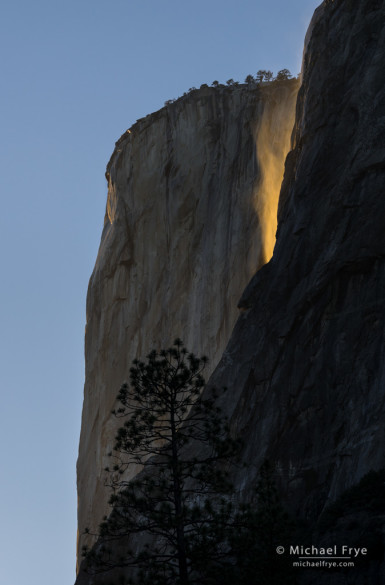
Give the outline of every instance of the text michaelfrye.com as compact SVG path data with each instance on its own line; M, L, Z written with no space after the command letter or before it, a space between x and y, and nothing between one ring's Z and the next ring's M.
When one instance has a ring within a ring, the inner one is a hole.
M279 555L286 555L294 557L293 562L293 567L328 568L342 568L355 566L354 560L360 558L365 557L368 553L367 547L354 547L347 545L334 545L330 547L324 547L297 545L284 546L276 546L276 553Z

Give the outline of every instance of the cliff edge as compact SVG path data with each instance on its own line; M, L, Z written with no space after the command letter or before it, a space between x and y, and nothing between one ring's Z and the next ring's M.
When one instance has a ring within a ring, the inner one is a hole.
M78 550L91 539L84 534L85 527L95 531L109 509L104 472L116 433L116 420L111 415L119 388L127 380L132 359L145 357L151 349L171 346L176 337L181 337L189 350L210 357L209 373L214 369L224 350L239 312L237 304L244 288L257 269L271 257L276 233L278 197L294 122L295 106L299 82L295 80L270 84L211 88L196 90L139 121L119 139L107 168L108 196L102 240L87 294L87 320L85 344L86 376L78 465L78 515L79 537Z

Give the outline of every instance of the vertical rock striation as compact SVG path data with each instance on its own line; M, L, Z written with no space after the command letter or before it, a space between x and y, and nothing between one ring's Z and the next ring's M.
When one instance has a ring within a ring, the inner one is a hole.
M86 378L78 466L78 525L80 534L88 527L95 529L108 510L103 470L107 463L107 454L113 446L116 427L110 414L120 385L127 380L131 361L136 357L144 357L150 349L169 346L176 337L181 337L189 349L200 355L209 355L211 372L224 350L238 314L237 304L244 288L254 273L271 255L275 232L279 189L293 125L298 82L294 80L260 87L250 86L207 88L195 91L138 122L119 139L107 168L108 200L101 244L88 290L85 352L86 360ZM274 176L274 182L267 182L267 176ZM81 537L79 547L86 541Z

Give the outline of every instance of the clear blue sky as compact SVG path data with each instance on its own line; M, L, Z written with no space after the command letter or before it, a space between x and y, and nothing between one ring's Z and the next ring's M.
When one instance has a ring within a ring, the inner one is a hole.
M1 403L0 418L1 471L0 492L0 582L9 585L72 585L75 575L76 501L75 468L79 437L84 375L83 347L86 290L99 245L106 198L105 167L117 139L137 119L162 107L165 100L179 96L191 87L232 78L241 81L261 68L277 70L287 67L295 74L299 72L305 31L319 0L196 0L192 2L177 0L15 0L2 3L0 26L1 79L0 106L0 184L2 203L0 222L1 285L0 320L1 331L0 372Z

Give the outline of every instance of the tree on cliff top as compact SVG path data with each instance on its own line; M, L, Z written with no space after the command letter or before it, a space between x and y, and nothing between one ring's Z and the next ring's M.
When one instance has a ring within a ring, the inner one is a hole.
M257 78L258 83L262 83L263 81L270 82L273 78L273 72L269 70L258 70L256 78Z
M113 491L110 501L113 511L100 527L99 542L96 548L84 553L92 571L104 571L118 567L134 567L132 582L156 585L176 584L183 585L221 583L219 575L229 561L229 535L234 528L235 513L231 503L233 488L228 479L229 463L239 450L239 442L230 437L227 421L215 403L216 395L204 399L201 393L204 383L202 372L208 359L187 352L180 340L176 340L171 348L160 352L152 351L145 362L135 360L130 371L130 385L123 383L118 396L120 406L114 414L125 419L124 425L118 430L113 457L115 461L113 468L109 470L109 484ZM128 482L125 478L126 472L132 465L142 465L143 471Z
M246 76L245 81L246 84L251 84L255 83L255 80L253 76L249 74L249 75Z
M287 69L283 69L279 71L278 72L276 76L276 80L280 81L281 80L286 80L292 78L292 76L289 70Z

